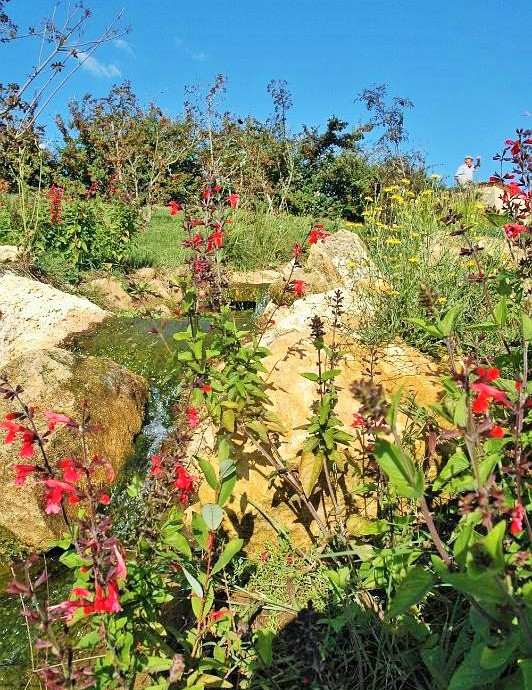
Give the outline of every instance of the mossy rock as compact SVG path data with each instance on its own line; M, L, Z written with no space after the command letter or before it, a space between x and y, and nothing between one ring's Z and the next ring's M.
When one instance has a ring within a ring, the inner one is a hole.
M81 418L84 401L87 402L91 423L98 430L86 436L89 456L98 455L108 460L117 474L132 451L134 438L141 428L148 391L147 381L108 359L96 357L83 357L58 348L27 352L11 362L2 372L11 385L20 385L24 389L21 398L36 409L36 423L39 429L46 430L46 420L39 415L44 411L51 410L66 414L77 420ZM21 487L15 486L12 465L19 461L18 455L19 443L0 446L0 526L14 535L15 540L34 548L45 548L48 542L58 536L64 526L60 517L45 516L42 507L42 490L31 475ZM64 457L80 457L80 439L77 433L59 427L46 445L46 453L52 465ZM0 416L4 417L9 411L16 411L16 405L1 399L0 404Z

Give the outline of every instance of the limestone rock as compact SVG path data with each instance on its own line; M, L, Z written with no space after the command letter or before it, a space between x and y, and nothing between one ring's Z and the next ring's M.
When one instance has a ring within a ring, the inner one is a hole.
M39 417L39 412L51 410L66 414L75 419L80 419L82 401L87 399L92 422L101 425L101 432L87 435L88 451L90 455L98 454L106 458L118 473L132 449L132 442L141 427L148 388L143 379L107 359L79 356L58 348L24 353L2 370L12 385L20 384L24 390L22 394L24 401L35 408L37 427L45 431L47 423ZM8 530L21 542L35 548L41 548L61 532L61 518L45 516L42 509L42 491L31 475L21 487L15 486L11 466L19 461L18 454L19 443L9 445L0 444L0 526ZM62 458L80 454L79 437L66 429L58 429L45 447L52 464ZM16 405L1 398L0 403L0 418L4 418L7 412L16 410Z
M89 281L90 288L95 291L97 295L101 298L103 302L109 309L123 311L127 311L137 308L138 304L125 290L117 279L111 275L107 277L96 278Z
M20 256L20 250L17 246L11 245L0 245L0 263L6 263L15 262L19 260Z
M84 332L105 319L109 313L85 299L61 291L51 286L13 273L7 272L0 276L0 365L4 364L14 357L29 351L56 346L72 334Z

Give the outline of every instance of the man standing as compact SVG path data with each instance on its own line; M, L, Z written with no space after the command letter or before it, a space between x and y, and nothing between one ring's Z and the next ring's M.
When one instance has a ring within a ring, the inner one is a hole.
M454 177L458 186L462 187L467 185L472 184L474 171L480 167L480 157L477 157L475 165L473 167L473 157L468 155L464 159L464 163L458 167Z

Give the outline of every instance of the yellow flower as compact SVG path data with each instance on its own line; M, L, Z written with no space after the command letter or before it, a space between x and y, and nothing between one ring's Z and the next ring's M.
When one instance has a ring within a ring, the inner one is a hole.
M437 299L437 303L438 302L442 304L445 304L443 303L447 302L447 298L443 297L441 297Z
M409 262L414 263L419 263L419 259L416 257L409 257L408 260Z
M475 260L471 259L467 261L466 264L467 267L472 267L476 266L476 264Z
M391 245L397 245L401 244L401 240L395 237L391 237L386 240L386 244Z
M388 293L391 295L396 296L400 296L401 293L399 291L395 290L392 290Z
M429 196L433 194L433 190L431 189L426 189L422 192L422 196Z
M477 202L476 204L475 202L474 208L478 210L484 211L485 209L485 207L483 203Z
M401 204L404 204L405 202L404 198L401 195L397 194L392 194L390 198L395 201L396 201Z
M410 179L406 178L401 178L400 182L401 181L404 185L410 185L411 183Z
M391 185L391 186L386 187L382 190L385 192L393 192L397 190L399 186L395 185Z
M407 190L405 193L405 195L411 198L415 197L415 193L410 190Z
M355 227L364 227L364 223L360 222L354 222L350 224L352 225L350 226Z
M441 179L441 176L437 174L432 174L430 179L437 180Z
M420 233L418 232L413 232L411 233L412 237L416 237L414 238L420 237Z
M373 197L367 196L365 196L364 199L365 201L372 202L374 201Z
M350 268L354 268L358 265L353 261L349 261L347 264L347 267Z

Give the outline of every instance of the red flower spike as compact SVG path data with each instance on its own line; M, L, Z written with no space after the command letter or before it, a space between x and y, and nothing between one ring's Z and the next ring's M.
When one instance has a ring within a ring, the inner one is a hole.
M293 248L293 253L296 260L301 256L302 252L302 248L300 244L296 243Z
M83 476L83 472L77 467L75 462L71 458L67 458L59 461L59 466L63 471L63 477L66 482L75 482L80 480Z
M161 457L158 455L152 455L151 457L152 465L150 469L150 474L153 476L161 476L163 469L161 463Z
M474 401L471 408L473 413L478 414L483 414L489 411L490 405L488 398L480 394Z
M503 228L504 233L508 239L518 239L519 235L527 232L530 230L525 226L520 224L514 223L506 224Z
M203 192L202 195L203 200L207 201L208 200L211 198L212 194L211 188L210 187L206 187Z
M187 421L189 428L194 429L200 424L199 411L195 408L189 407L186 412L187 416Z
M299 297L302 297L305 291L306 285L306 283L302 280L294 280L291 286L291 290Z
M16 486L22 486L25 482L28 476L36 471L36 466L31 464L14 464L13 468L16 474L15 481Z
M207 243L207 251L214 251L219 248L223 248L223 243L224 231L216 231L208 238Z
M170 214L173 216L177 214L182 208L178 203L174 201L170 201L168 205L170 210Z
M109 505L109 504L111 500L110 496L106 493L102 493L99 498L100 503L101 503L104 505Z
M209 393L213 390L211 386L207 384L205 384L201 386L201 390L205 393Z
M239 201L240 197L238 194L229 194L227 198L230 206L232 208L237 208L238 206Z
M517 503L512 511L511 516L510 531L512 535L516 535L520 534L523 530L523 522L525 515L525 509L521 503Z
M308 238L308 244L316 244L320 239L323 244L326 238L330 235L330 233L322 230L319 228L323 228L323 223L315 226L310 232Z
M489 436L493 438L503 438L505 433L504 429L502 427L498 426L493 426L489 432Z

